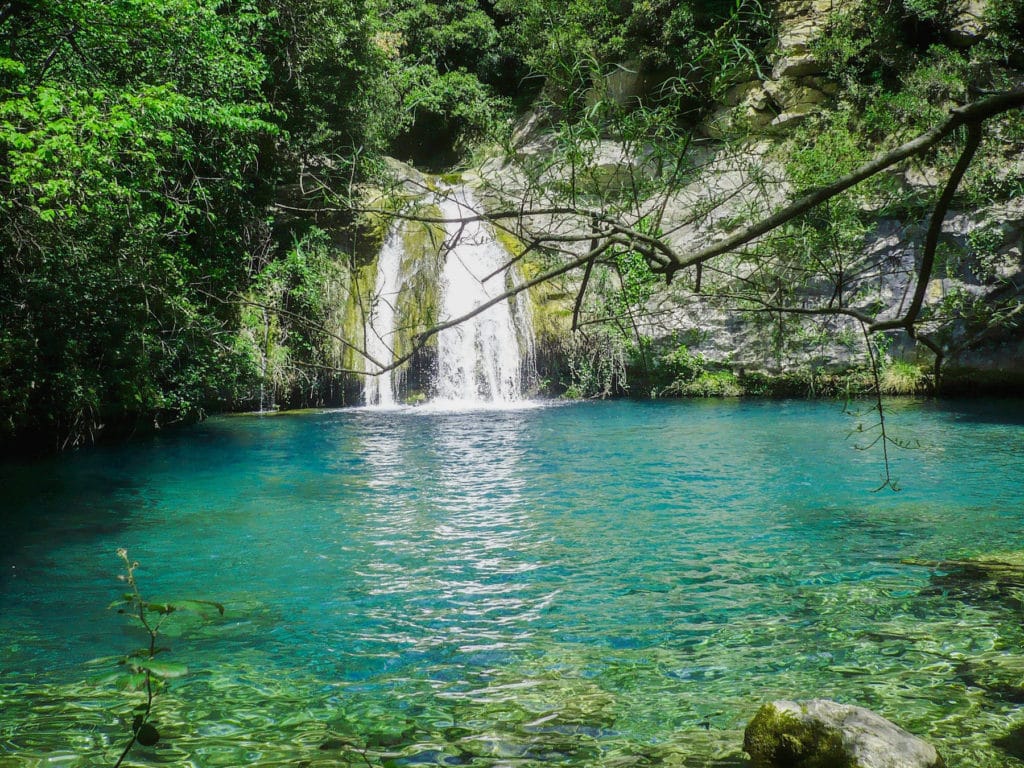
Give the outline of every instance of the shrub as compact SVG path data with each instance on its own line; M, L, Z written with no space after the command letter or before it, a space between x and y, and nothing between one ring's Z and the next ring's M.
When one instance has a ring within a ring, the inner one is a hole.
M926 390L928 385L927 376L923 370L915 364L900 360L893 360L885 365L880 376L880 387L883 394L890 395L909 395L921 393Z

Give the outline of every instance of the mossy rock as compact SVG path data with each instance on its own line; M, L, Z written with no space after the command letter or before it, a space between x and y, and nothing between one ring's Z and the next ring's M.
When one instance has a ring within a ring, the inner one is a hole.
M965 577L996 582L1002 587L1011 588L1024 588L1024 551L1007 551L992 553L955 562L955 567L962 572Z
M356 346L362 347L365 339L365 320L376 279L376 261L360 265L352 274L351 289L348 293L343 315L339 318L341 323L340 335L347 340L352 340ZM364 359L353 347L345 347L342 353L342 367L355 370L363 369Z
M945 768L945 762L932 746L870 710L823 699L800 701L778 701L762 706L745 730L744 749L751 757L751 768Z
M412 335L436 324L439 317L441 302L440 280L444 265L441 256L441 249L445 241L445 231L441 225L415 222L410 222L403 233L403 254L401 268L404 282L397 301L397 326L407 331L398 334L394 341L396 355L403 356L412 350ZM420 211L421 215L440 217L442 212L435 206L427 206Z
M846 752L840 734L835 731L828 731L822 723L816 721L806 722L788 711L777 709L771 703L761 708L746 728L744 736L744 749L751 757L751 768L859 768L858 764Z
M1024 660L1013 653L970 660L959 667L958 676L969 686L981 688L990 695L1002 700L1017 703L1024 703Z

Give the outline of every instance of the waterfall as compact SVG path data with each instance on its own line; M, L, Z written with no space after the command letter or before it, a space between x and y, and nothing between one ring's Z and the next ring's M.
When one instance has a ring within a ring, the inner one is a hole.
M435 385L436 397L441 401L509 403L522 399L522 364L525 350L532 351L532 332L525 300L516 303L516 315L522 318L520 331L513 315L513 303L503 300L456 326L443 330L438 336L438 355ZM448 249L441 278L441 322L458 318L505 292L511 277L506 267L510 255L496 240L488 225L479 221L458 222L450 221L445 226ZM444 219L458 219L476 215L478 207L467 189L461 188L452 192L439 202ZM526 342L520 343L521 334Z
M384 365L388 364L393 360L395 339L398 295L400 289L401 265L403 253L403 228L397 224L391 230L378 257L375 284L369 316L365 329L365 349L368 357ZM365 377L363 394L365 404L391 408L396 404L393 370ZM369 375L381 369L367 358L364 362L364 369Z
M403 323L397 312L400 290L431 292L421 281L426 275L428 284L437 281L436 312L439 323L459 318L501 295L521 278L507 266L511 256L496 239L489 225L479 221L460 222L456 220L477 215L477 205L468 189L459 188L435 199L443 218L453 220L446 224L443 265L428 273L433 263L425 254L406 254L408 225L396 224L388 234L377 260L375 284L364 330L366 358L364 365L363 401L367 406L394 407L399 400L398 381L393 371L381 372L381 367L393 362L398 331ZM451 405L504 404L521 401L524 375L529 377L534 356L531 310L528 297L524 291L511 300L500 300L479 314L437 334L436 368L429 386L435 402ZM403 273L402 263L407 256L418 260L410 276ZM423 381L421 370L416 380Z

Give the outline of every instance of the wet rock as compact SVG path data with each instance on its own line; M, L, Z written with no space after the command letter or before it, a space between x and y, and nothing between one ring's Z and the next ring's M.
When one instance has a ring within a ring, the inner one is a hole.
M761 708L745 730L744 749L751 757L751 768L945 768L945 762L932 746L870 710L823 699L804 701L776 701Z

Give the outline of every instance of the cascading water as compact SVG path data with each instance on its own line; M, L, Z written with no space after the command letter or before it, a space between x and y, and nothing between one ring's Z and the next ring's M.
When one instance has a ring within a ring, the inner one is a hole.
M507 404L522 400L522 381L532 370L534 346L529 300L524 292L511 301L502 299L478 314L438 333L436 371L430 387L436 404L452 405ZM476 216L477 206L469 191L461 187L436 199L445 224L446 250L438 278L438 312L441 323L460 318L502 295L519 277L507 267L510 257L484 222L463 220ZM390 232L378 257L374 292L365 328L365 350L369 359L364 362L363 400L367 406L394 407L399 398L396 376L380 369L393 361L400 320L397 313L399 293L408 279L401 271L408 225L396 225Z
M396 225L391 230L378 257L374 292L371 309L365 331L365 347L368 358L364 364L364 370L369 374L365 377L363 394L365 404L391 408L396 404L393 370L379 372L384 365L390 364L394 357L393 351L395 340L398 294L400 289L401 265L403 253L403 227ZM382 365L376 365L371 359Z
M486 402L507 403L518 401L522 396L522 365L525 351L532 352L532 330L524 302L517 303L517 315L523 318L518 328L509 300L501 300L478 314L438 334L438 355L435 387L437 400L470 404ZM476 215L477 207L470 192L463 187L450 193L440 201L442 216L449 221L445 226L448 248L441 278L442 303L441 322L461 317L506 292L508 253L496 240L488 226L479 221L460 221Z

